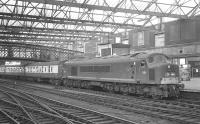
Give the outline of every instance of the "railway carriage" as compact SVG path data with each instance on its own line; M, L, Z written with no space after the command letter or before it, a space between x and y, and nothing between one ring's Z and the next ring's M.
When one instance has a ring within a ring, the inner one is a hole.
M15 65L9 66L1 65L0 68L0 75L4 77L15 78L25 79L33 81L37 81L39 82L44 81L49 82L53 84L60 84L62 80L63 74L63 61L56 61L52 62L40 62L32 63L25 65Z
M7 65L1 65L0 68L0 75L6 77L11 77L15 76L19 77L20 76L24 76L24 66L18 65L11 65L5 66Z
M58 83L60 83L63 76L63 66L62 61L55 61L53 62L38 62L29 64L26 66L25 67L25 77L29 77L27 78L32 79L38 81L38 82L43 81L47 81L53 84Z
M66 68L69 72L68 71L67 81L65 81L66 86L81 87L85 88L92 87L100 87L106 90L113 92L120 92L126 94L141 94L146 96L161 97L179 97L179 90L183 87L182 84L179 84L179 70L178 66L170 63L169 59L166 55L158 53L151 54L143 53L138 53L132 55L116 57L101 58L97 58L93 59L69 61L65 62Z
M179 69L178 65L172 64L170 63L169 59L166 55L158 53L149 54L147 53L135 53L137 54L123 56L109 57L102 58L84 59L76 59L68 61L42 62L38 62L25 65L17 66L0 66L0 76L11 76L16 78L33 80L36 81L45 81L49 82L53 84L58 84L65 85L69 87L88 88L100 88L107 91L114 92L119 92L125 94L138 94L146 96L159 97L159 98L166 97L178 97L180 92L178 91L183 88L183 85L178 82L180 82L179 75Z

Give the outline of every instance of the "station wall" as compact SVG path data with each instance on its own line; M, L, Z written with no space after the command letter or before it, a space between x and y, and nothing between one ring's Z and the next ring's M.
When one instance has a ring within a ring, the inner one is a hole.
M159 33L163 33L164 35L164 46L158 46L161 47L170 46L187 44L200 43L200 34L199 36L200 30L200 17L196 17L193 19L183 19L175 21L170 22L163 24L163 30L159 31L160 32L153 30L146 30L142 31L142 30L129 31L129 42L133 51L136 51L143 48L148 49L156 48L155 43L155 35ZM143 36L139 36L142 34L139 32L143 32ZM143 44L141 43L142 39L144 43Z
M200 31L200 27L198 30L198 21L197 20L193 20L191 19L189 20L180 20L172 22L166 23L165 25L165 29L164 31L165 35L165 39L166 45L174 45L179 44L190 43L199 41L198 35L198 31L199 29Z
M134 31L130 31L129 34L129 43L133 49L146 48L152 47L154 46L154 42L151 41L154 41L154 32L150 31L146 31L136 30ZM142 35L144 36L141 36Z

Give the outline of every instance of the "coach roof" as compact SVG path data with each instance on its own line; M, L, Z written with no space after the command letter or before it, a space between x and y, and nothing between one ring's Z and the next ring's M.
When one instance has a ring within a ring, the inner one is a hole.
M64 62L66 61L53 61L51 62L36 62L26 65L29 66L42 66L55 65L59 65L63 63Z
M95 58L87 59L89 58L81 59L76 59L69 61L65 62L65 64L80 64L78 65L85 64L97 64L112 63L117 63L126 62L137 61L144 60L150 56L156 55L159 54L163 55L165 54L157 53L137 53L133 54L124 56L117 56L107 57Z

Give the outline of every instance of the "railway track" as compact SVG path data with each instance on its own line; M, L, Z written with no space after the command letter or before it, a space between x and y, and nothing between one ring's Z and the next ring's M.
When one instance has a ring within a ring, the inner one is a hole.
M12 117L17 119L16 121L20 123L37 124L42 123L47 124L45 123L53 124L57 123L58 124L73 124L73 123L65 118L54 112L53 112L46 106L40 102L34 99L26 94L24 94L17 92L11 92L10 89L7 89L4 86L4 89L1 89L2 87L0 89L1 96L3 96L0 100L0 105L3 111ZM9 90L9 92L7 91Z
M18 121L5 112L1 109L0 112L0 123L3 124L20 124L19 121Z
M107 115L94 111L67 104L66 104L56 101L49 99L24 92L7 87L3 86L0 89L0 93L8 96L6 97L7 98L1 101L4 101L4 105L2 102L0 105L2 105L4 109L10 104L21 110L20 116L28 119L30 122L35 123L48 123L57 124L62 123L69 124L67 123L74 124L137 124L134 122L127 121L122 119ZM13 108L13 107L9 109L7 110L12 110ZM14 112L10 112L14 114L16 113ZM23 123L25 122L20 122Z
M47 92L53 94L60 95L58 96L68 97L84 101L101 105L103 105L122 110L126 110L126 111L139 113L161 118L187 124L191 123L192 124L199 124L200 122L200 105L196 104L189 103L177 101L157 100L152 100L143 98L139 98L121 97L117 97L98 95L84 94L80 93L76 93L64 92L52 89L51 90L44 88L31 86L19 85L21 86L16 88L22 88L22 86L25 91L26 89L30 91L30 87L33 90L37 90Z

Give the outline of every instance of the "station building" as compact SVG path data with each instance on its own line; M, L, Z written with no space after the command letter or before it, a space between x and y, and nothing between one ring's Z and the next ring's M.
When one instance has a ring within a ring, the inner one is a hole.
M147 52L154 53L154 52L166 54L172 58L172 62L179 65L190 64L192 71L192 77L200 77L200 34L199 36L200 30L200 17L197 16L191 19L181 19L174 21L159 24L154 27L147 27L151 30L142 29L138 30L133 30L116 34L115 37L103 37L101 40L97 39L96 41L88 42L88 45L85 45L85 49L90 50L89 52L85 51L86 54L93 53L93 56L110 56L115 55L132 54L138 52ZM87 48L90 47L90 49Z

